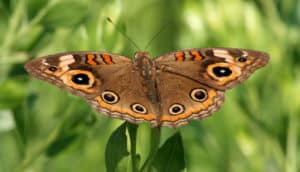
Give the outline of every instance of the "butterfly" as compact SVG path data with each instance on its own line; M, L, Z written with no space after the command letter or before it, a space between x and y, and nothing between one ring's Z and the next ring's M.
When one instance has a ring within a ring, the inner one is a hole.
M228 89L232 88L247 79L255 70L264 66L268 63L269 55L264 52L243 49L227 48L201 48L199 49L190 49L171 52L156 58L152 60L147 52L140 51L136 52L133 60L123 56L104 52L70 52L51 55L32 60L25 64L26 70L33 76L39 79L47 81L71 93L84 99L95 109L103 114L111 117L125 120L136 124L146 121L150 122L152 127L156 127L165 126L173 128L188 124L191 119L201 119L207 117L220 108L224 101L224 92Z

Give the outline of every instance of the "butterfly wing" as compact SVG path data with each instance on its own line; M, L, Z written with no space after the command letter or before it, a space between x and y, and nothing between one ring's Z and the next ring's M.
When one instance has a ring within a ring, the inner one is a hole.
M157 74L157 88L158 94L160 98L160 103L162 111L162 115L159 118L159 125L166 126L173 128L188 124L188 121L192 119L200 119L208 116L219 109L224 100L224 91L218 90L205 85L186 77L166 72L161 72Z
M156 64L165 72L174 73L172 74L188 77L201 83L209 85L211 87L223 90L231 88L247 79L255 70L262 67L267 64L269 57L267 53L257 51L240 49L228 48L204 48L202 49L193 49L180 51L176 51L159 57L155 60Z
M156 121L155 110L149 100L148 100L143 79L135 67L128 58L122 56L100 52L76 52L70 53L56 54L33 60L27 63L25 67L28 72L35 77L49 82L75 95L82 97L90 103L90 105L98 111L115 118L123 119L134 123L138 123L144 121L148 121L155 125Z
M160 95L162 114L159 121L160 125L172 127L176 127L187 124L190 119L200 119L208 116L219 109L224 100L224 92L225 90L233 87L247 78L257 69L264 66L268 61L268 55L265 53L256 51L236 49L212 48L206 49L194 49L172 52L157 58L155 62L157 70L157 85L158 95Z

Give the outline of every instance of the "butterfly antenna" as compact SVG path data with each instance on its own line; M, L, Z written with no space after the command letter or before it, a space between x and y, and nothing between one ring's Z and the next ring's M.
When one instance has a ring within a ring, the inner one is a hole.
M140 50L139 46L123 31L108 17L107 16L107 21L111 23L119 33L121 33L128 41L132 43L133 46L139 50Z
M158 36L166 27L169 23L167 23L163 25L159 30L152 38L146 45L145 48L146 51L147 49L151 44Z

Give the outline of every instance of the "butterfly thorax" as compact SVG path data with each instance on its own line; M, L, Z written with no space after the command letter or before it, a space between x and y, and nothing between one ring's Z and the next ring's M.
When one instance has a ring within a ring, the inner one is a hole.
M149 79L150 79L154 76L153 69L155 68L153 62L150 58L148 52L136 52L135 57L133 63L135 64L139 71L142 77Z
M147 90L147 95L150 100L155 107L156 105L157 114L160 114L159 99L156 88L156 81L155 83L156 77L156 70L155 63L151 60L148 52L137 51L135 55L134 62L133 62L136 66L139 71L140 74L144 80L144 82L143 84Z

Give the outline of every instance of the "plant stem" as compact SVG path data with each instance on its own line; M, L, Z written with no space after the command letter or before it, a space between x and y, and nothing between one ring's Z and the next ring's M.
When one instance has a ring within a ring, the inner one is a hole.
M150 144L151 146L150 151L148 157L142 166L140 170L140 172L146 171L144 170L150 171L150 168L153 160L158 150L160 141L161 133L161 128L159 127L155 128L154 127L151 131L151 139Z
M134 172L138 172L137 156L136 153L136 138L137 130L138 126L133 124L127 123L127 127L129 132L130 142L130 150L132 167L132 171Z

